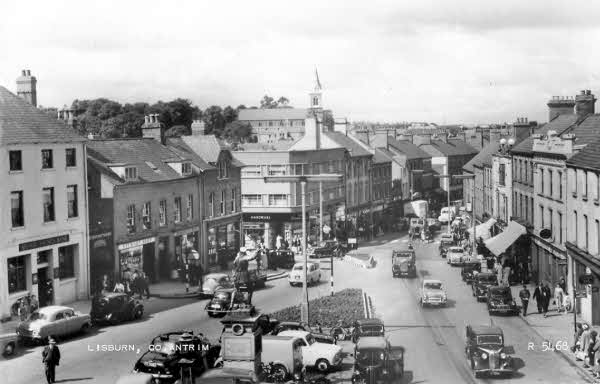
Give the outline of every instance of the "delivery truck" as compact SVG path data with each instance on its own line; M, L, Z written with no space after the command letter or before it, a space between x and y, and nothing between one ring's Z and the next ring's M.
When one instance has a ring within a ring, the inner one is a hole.
M406 217L415 216L419 218L423 219L427 218L428 206L427 201L423 200L414 200L416 201L411 201L404 204L404 216Z

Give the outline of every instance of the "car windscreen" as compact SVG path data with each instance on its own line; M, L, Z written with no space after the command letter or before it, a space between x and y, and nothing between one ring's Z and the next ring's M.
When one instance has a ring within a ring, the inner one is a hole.
M490 344L497 345L502 345L503 341L501 335L480 335L478 336L477 337L477 344L480 345Z
M496 280L496 276L492 275L478 275L478 277L477 278L479 282L486 283L494 283Z
M227 300L230 298L229 293L225 292L217 292L214 294L214 298L218 300Z
M45 314L35 311L37 312L34 312L30 315L29 320L43 320L47 319L47 316Z
M442 289L442 284L440 283L425 283L424 286L425 289L438 290Z
M358 364L366 366L377 366L382 364L385 358L385 355L383 351L379 349L361 349L356 351L356 360Z
M378 325L364 325L360 327L361 329L361 333L370 334L380 334L384 332L384 330L382 326Z
M496 297L502 297L502 298L511 296L511 294L510 290L506 289L495 289L490 291L491 296Z

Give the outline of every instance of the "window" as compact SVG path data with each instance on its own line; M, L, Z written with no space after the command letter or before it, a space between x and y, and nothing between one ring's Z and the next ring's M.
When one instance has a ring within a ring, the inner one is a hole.
M543 228L545 227L544 214L544 207L541 205L539 206L540 210L540 220L541 226L539 227Z
M135 167L126 167L125 170L125 179L128 180L133 180L137 179L137 168Z
M191 163L185 162L187 163L182 163L182 174L185 175L189 175L193 172L192 171Z
M574 216L573 214L574 220L574 237L573 241L576 246L578 246L578 215L577 211L574 211Z
M222 190L221 193L221 198L219 207L220 214L223 215L225 214L226 196L226 190Z
M588 173L587 171L583 171L583 179L582 194L582 198L583 200L587 200L588 190Z
M563 185L562 176L562 172L558 171L559 190L559 199L562 200L563 196Z
M539 193L543 195L544 193L545 174L545 170L544 168L540 168L540 191Z
M211 192L209 195L209 208L210 216L208 217L213 217L215 214L214 204L215 196L214 192Z
M41 151L42 155L42 169L49 169L53 168L53 159L52 150L48 149L46 149Z
M526 195L525 197L525 210L524 214L525 220L529 222L529 214L528 199Z
M227 178L228 176L228 166L227 162L222 160L218 162L218 178L220 179Z
M559 227L558 232L558 236L559 244L562 244L563 240L563 236L562 238L563 232L562 213L560 212L558 212L558 223Z
M500 186L505 186L505 179L506 175L505 164L500 164L499 167L499 182Z
M175 197L174 200L174 222L177 223L181 222L181 215L182 211L181 201L181 197Z
M54 194L54 188L50 187L43 189L43 204L44 222L51 222L55 220Z
M573 197L576 197L577 195L577 172L578 171L574 170L571 172L572 180L572 193Z
M596 236L597 236L596 240L597 244L596 253L597 256L600 256L600 222L599 220L595 220L596 232Z
M236 210L236 189L234 188L232 188L231 193L231 207L230 211L233 212L237 211Z
M11 194L11 210L12 228L24 227L23 199L23 191L12 191Z
M130 228L134 228L135 224L135 205L131 204L133 205L128 205L127 210L127 226Z
M142 213L142 220L144 229L151 229L152 225L151 212L151 202L145 202L143 206Z
M167 208L167 204L166 200L161 200L159 203L159 224L162 226L166 225Z
M27 282L26 275L26 256L20 256L16 257L8 258L7 262L8 272L8 290L9 294L17 292L24 291L27 289L26 282Z
M193 220L193 195L191 194L188 195L187 204L187 220Z
M59 257L59 275L60 279L64 279L71 278L75 277L75 254L74 250L75 246L71 244L71 246L60 247L58 251Z
M584 228L585 238L584 236L585 243L584 241L585 246L584 250L589 250L589 242L588 223L588 217L587 215L583 215L584 224Z
M67 202L68 218L73 218L78 217L78 196L77 185L68 185L67 188Z
M548 171L549 177L549 196L552 197L553 197L553 171L551 170Z
M75 167L76 165L76 149L74 148L68 148L65 150L66 166L69 167Z
M9 151L9 157L10 171L22 171L22 152L19 150L15 150L13 151Z
M245 206L261 206L262 204L262 195L254 194L250 195L242 195L242 205ZM301 203L297 204L301 206Z
M533 225L534 217L534 206L533 197L530 197L530 205L529 203L530 210L530 214L531 222Z
M551 232L552 236L555 236L554 232L553 221L553 211L550 207L548 210L549 218L549 228Z
M269 197L269 205L272 206L288 206L287 195L283 194L270 194ZM314 201L318 200L315 198L316 199L311 199Z

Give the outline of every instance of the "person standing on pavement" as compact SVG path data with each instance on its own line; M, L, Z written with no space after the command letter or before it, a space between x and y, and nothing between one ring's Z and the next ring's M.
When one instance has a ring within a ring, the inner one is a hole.
M581 336L580 347L580 352L577 358L584 361L587 359L589 346L590 345L591 335L591 330L590 330L588 325L584 323L582 327L583 331ZM584 365L585 367L585 362Z
M593 330L590 335L590 340L588 350L588 362L586 367L585 368L593 367L595 364L595 359L596 361L595 354L596 350L595 349L596 344L600 342L597 331ZM600 343L599 346L600 348Z
M543 309L544 317L547 317L548 313L548 309L552 295L551 291L547 284L545 284L542 288L543 305Z
M523 317L527 316L527 312L529 301L531 295L529 290L528 290L526 285L523 285L523 289L520 291L519 296L520 297L523 310Z
M45 373L48 384L55 383L55 367L59 365L60 357L60 352L55 340L51 335L48 341L49 345L45 347L42 353L43 363L45 367Z
M562 289L564 295L568 295L567 290L566 282L564 277L561 277L559 283L559 284Z
M561 287L560 283L557 283L555 287L554 294L554 299L556 303L558 313L562 313L563 309L564 292L562 287Z
M577 323L576 326L576 330L574 334L574 339L572 347L570 348L573 353L574 353L579 349L581 345L581 341L580 339L583 332L583 328L582 323Z
M536 301L538 312L539 313L541 314L543 310L543 297L542 293L543 287L541 282L540 281L534 291L533 298Z

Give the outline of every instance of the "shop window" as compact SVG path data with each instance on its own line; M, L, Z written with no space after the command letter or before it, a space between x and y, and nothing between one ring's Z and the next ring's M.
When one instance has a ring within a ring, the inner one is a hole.
M167 204L166 200L161 200L159 203L159 222L161 226L162 226L166 225L167 205Z
M49 169L53 168L53 157L52 150L48 149L45 149L41 151L42 157L42 169Z
M76 165L76 149L74 148L67 148L65 151L65 156L66 166L69 167L75 167Z
M181 203L181 197L175 197L174 200L174 221L175 223L179 223L181 220L181 208L182 210Z
M269 205L272 206L287 206L288 204L288 196L284 194L270 194L269 197Z
M14 151L9 151L9 157L10 171L22 171L22 152L19 150L12 150Z
M55 220L54 192L53 186L48 188L43 188L43 204L44 222L51 222Z
M70 246L60 247L58 251L59 257L59 273L60 279L64 279L71 278L75 277L75 244Z
M242 195L242 199L244 207L245 206L261 206L262 204L262 195L256 194L252 194L254 195Z
M142 217L143 225L144 229L151 229L152 225L151 212L151 202L145 202L143 206L142 213Z
M8 274L8 290L9 294L26 290L27 289L26 282L26 259L27 256L12 257L7 260Z
M71 185L67 186L67 200L68 218L73 218L78 217L78 198L77 185Z
M24 227L23 199L23 191L12 191L11 194L11 210L12 228Z

